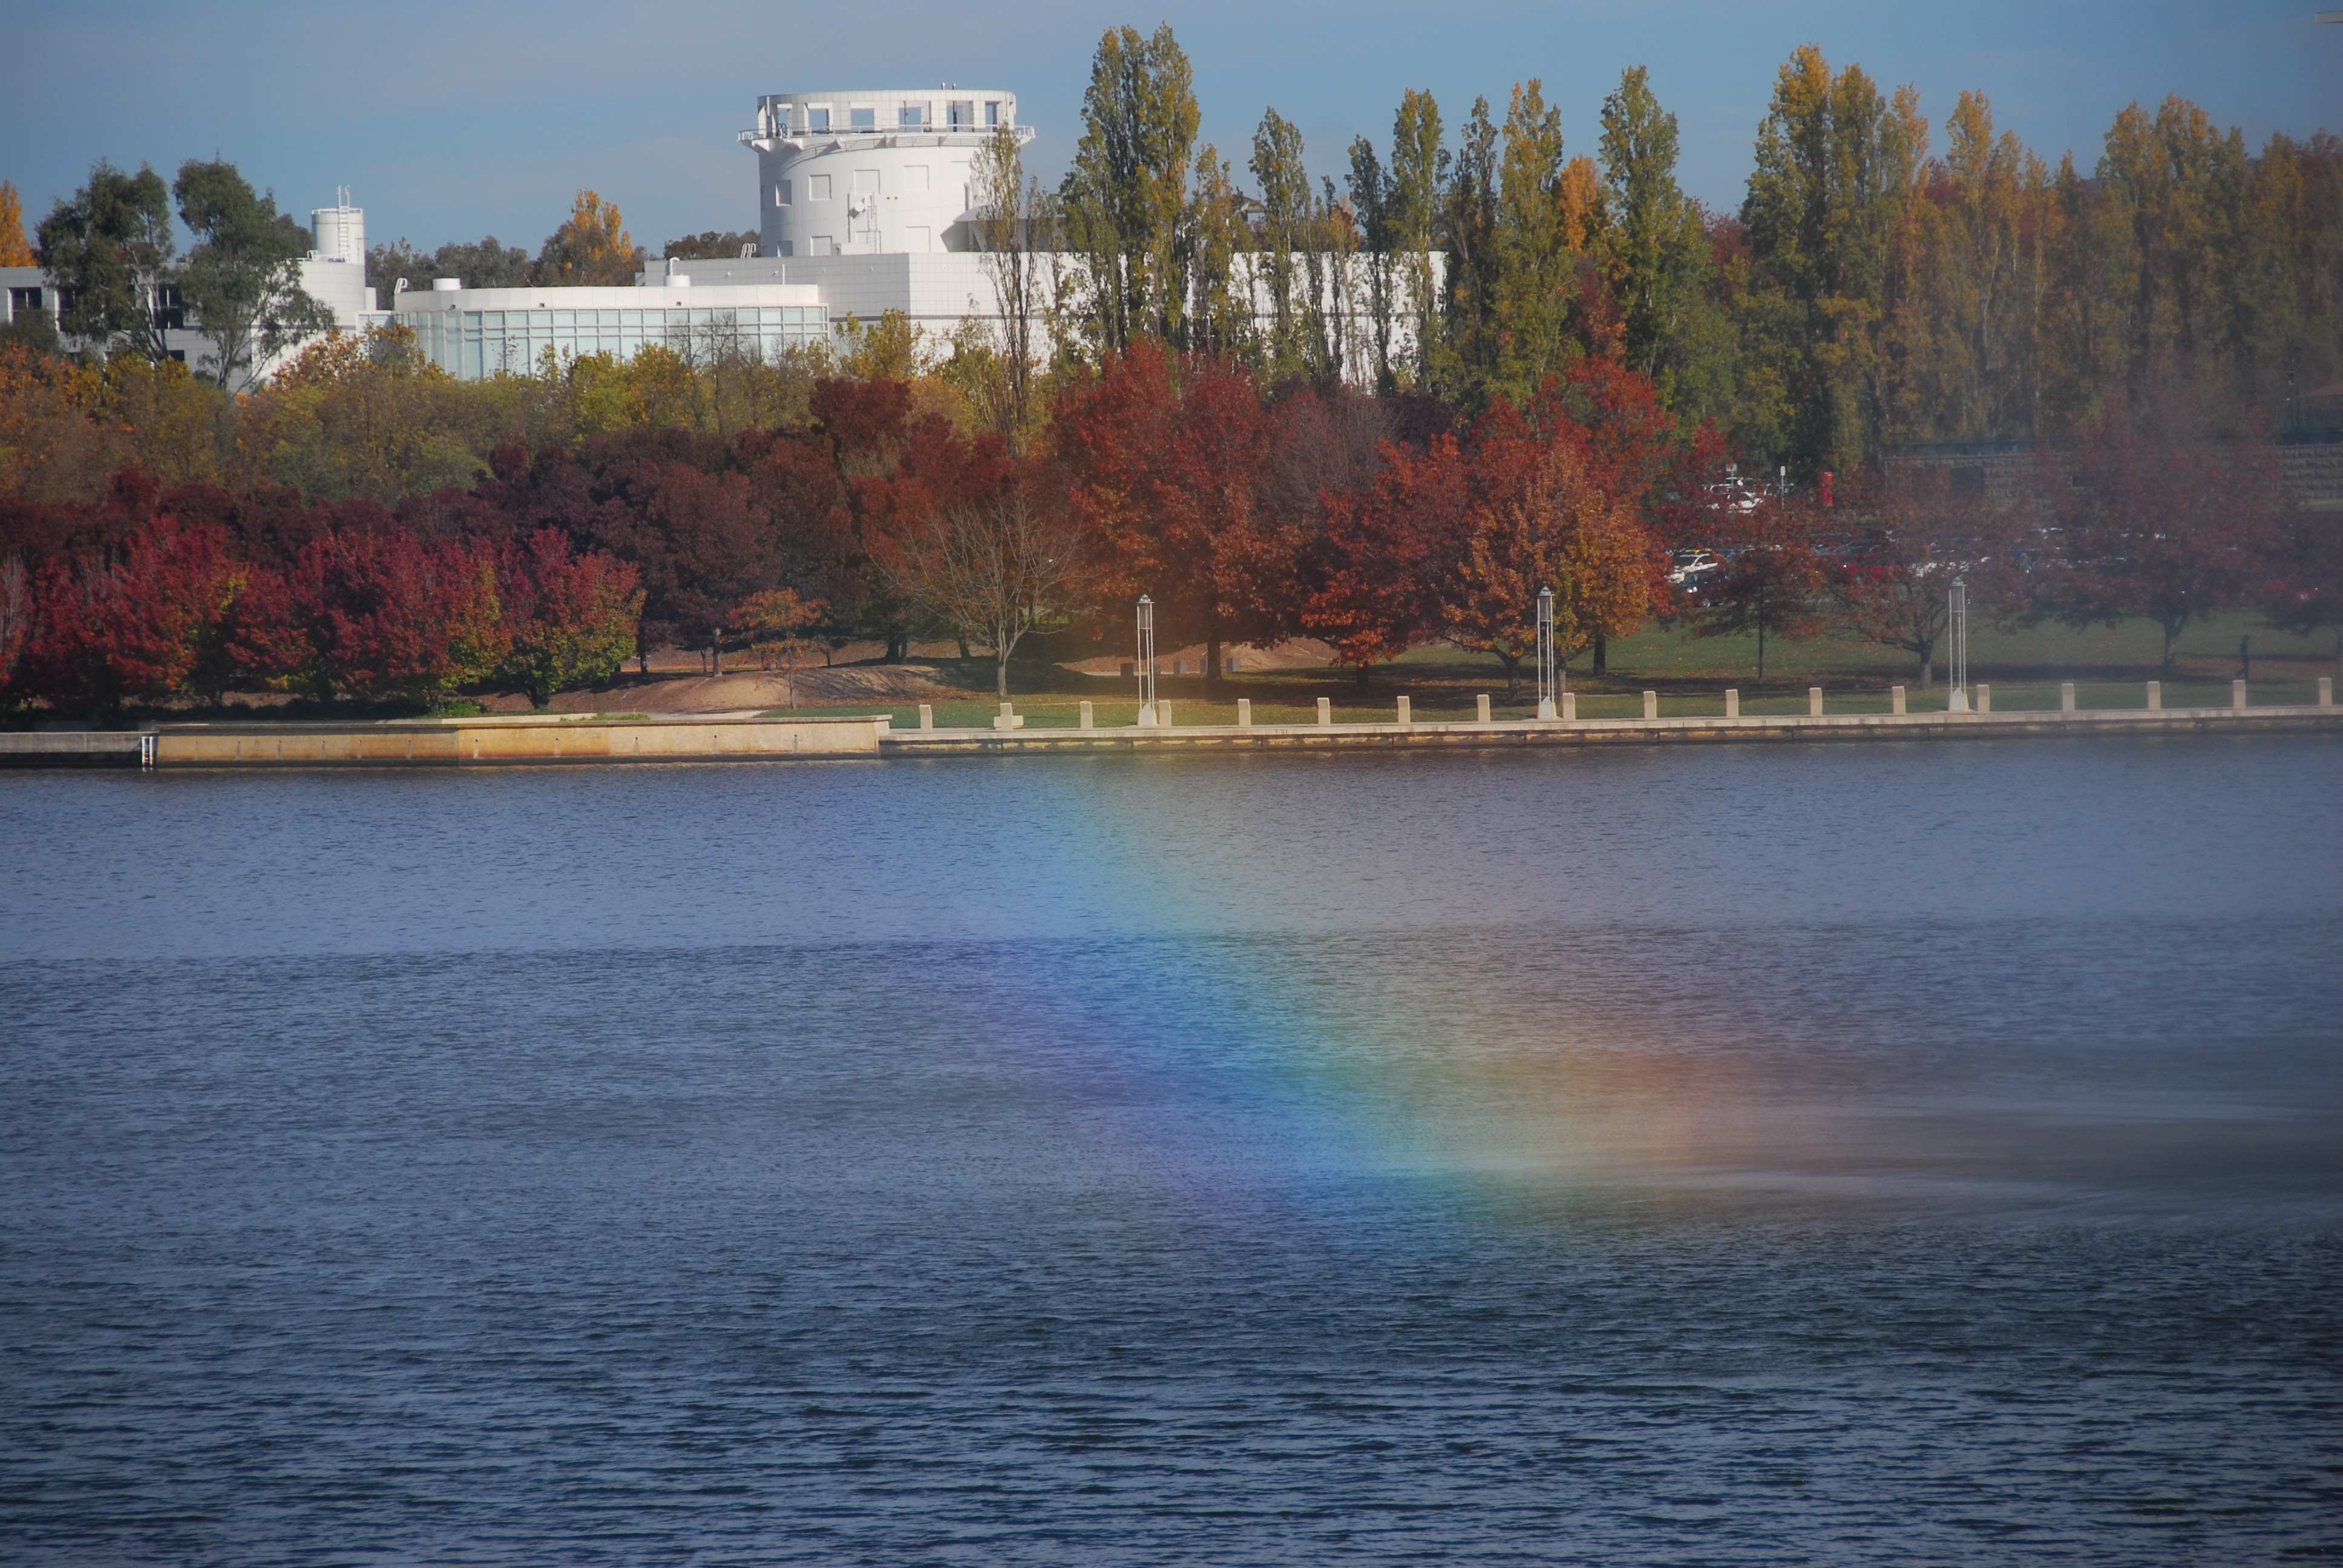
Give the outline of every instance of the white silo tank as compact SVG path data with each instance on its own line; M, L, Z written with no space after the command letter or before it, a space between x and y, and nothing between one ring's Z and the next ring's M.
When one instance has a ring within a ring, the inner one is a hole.
M313 246L319 258L347 261L363 266L366 256L363 210L354 206L343 205L312 210Z

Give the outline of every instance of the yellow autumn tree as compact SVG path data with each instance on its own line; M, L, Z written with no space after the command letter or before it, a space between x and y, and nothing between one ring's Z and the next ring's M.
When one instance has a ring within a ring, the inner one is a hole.
M12 182L0 181L0 266L24 266L35 265L35 258L25 235L21 196Z
M589 188L578 192L569 218L548 238L538 260L538 281L545 286L624 286L631 283L640 262L619 210Z

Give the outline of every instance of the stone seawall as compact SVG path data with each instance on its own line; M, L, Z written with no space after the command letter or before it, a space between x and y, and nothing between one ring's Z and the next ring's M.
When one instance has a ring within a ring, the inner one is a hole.
M2343 707L2227 709L2051 712L1816 715L1443 723L1175 727L1164 729L890 730L880 742L885 756L1096 751L1145 752L1194 750L1321 749L1428 749L1940 740L2318 732L2343 735Z
M0 735L0 767L265 768L689 762L1088 752L1144 753L1259 749L1449 749L1534 747L1942 740L2317 732L2343 735L2343 707L2301 707L1987 713L1861 714L1457 722L894 730L886 717L770 719L750 717L661 720L500 719L364 725L259 724L186 726L133 731Z
M884 716L770 718L737 715L659 719L576 719L532 716L366 724L250 723L162 726L144 731L0 734L0 767L154 767L157 768L471 765L784 759L816 757L876 757L890 720Z

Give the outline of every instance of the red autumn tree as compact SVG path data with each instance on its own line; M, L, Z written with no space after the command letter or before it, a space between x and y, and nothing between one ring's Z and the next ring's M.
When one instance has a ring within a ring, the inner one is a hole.
M548 527L507 548L498 558L498 590L505 619L503 672L520 682L536 708L544 709L561 691L608 679L636 648L639 620L644 599L638 569L600 551L575 554L568 535Z
M159 517L136 529L113 551L85 550L50 562L40 573L32 595L35 608L22 659L21 686L60 708L86 712L112 712L127 700L158 702L183 696L216 697L232 671L223 638L229 610L246 581L247 571L229 555L225 532L211 525L183 526L176 518Z
M1325 498L1327 518L1312 562L1313 588L1302 608L1302 626L1333 650L1336 662L1353 667L1361 688L1367 686L1373 666L1396 658L1439 625L1442 575L1453 560L1473 498L1466 467L1453 436L1443 434L1420 455L1394 443L1385 448L1385 466L1366 493L1330 493Z
M1541 436L1501 401L1476 428L1467 464L1471 498L1454 545L1441 606L1445 634L1459 646L1497 655L1506 669L1509 697L1518 697L1521 662L1536 652L1536 604L1542 589L1552 589L1556 658L1563 663L1601 638L1628 635L1641 623L1650 598L1649 538L1629 502L1604 491L1574 424Z
M1226 643L1272 638L1291 621L1291 604L1280 592L1292 582L1298 536L1265 512L1260 493L1269 430L1256 386L1242 367L1198 359L1179 363L1161 343L1144 339L1113 359L1100 377L1072 387L1060 399L1055 426L1055 454L1069 477L1072 499L1102 554L1111 595L1130 599L1144 592L1156 601L1159 630L1174 644L1193 638L1207 645L1207 678L1218 680Z
M2343 518L2297 506L2281 518L2270 570L2257 598L2271 625L2307 637L2324 630L2333 634L2336 674L2343 678Z
M2192 621L2240 603L2264 577L2288 506L2274 450L2262 442L2222 444L2207 441L2186 397L2170 393L2137 405L2112 405L2062 453L2046 453L2036 472L2045 498L2062 531L2062 558L2042 580L2041 608L2075 626L2145 618L2163 630L2162 669L2171 674L2177 638Z
M1932 467L1867 474L1843 487L1832 508L1836 532L1848 543L1845 556L1829 573L1830 595L1840 626L1858 638L1911 654L1918 660L1921 689L1933 684L1934 655L1949 622L1948 589L1956 579L1965 582L1973 599L2011 606L2021 590L2009 563L2022 528L2012 508L1994 503L1982 489L1963 493L1955 487L1949 468Z
M463 541L425 539L402 528L374 534L338 532L312 541L287 576L286 624L254 628L245 635L247 645L285 660L305 641L306 674L320 696L346 693L367 700L431 701L492 674L508 648L497 591L497 561L486 550Z
M1757 639L1756 685L1763 688L1769 638L1809 637L1819 629L1828 581L1828 563L1817 541L1815 518L1805 501L1768 495L1744 509L1722 508L1710 514L1724 566L1701 588L1694 630L1700 637L1755 634Z

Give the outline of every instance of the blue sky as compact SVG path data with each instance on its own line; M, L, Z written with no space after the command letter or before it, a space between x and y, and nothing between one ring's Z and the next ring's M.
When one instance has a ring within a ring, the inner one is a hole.
M1073 143L1091 52L1105 26L1170 20L1194 64L1205 135L1241 165L1264 105L1302 126L1313 168L1338 175L1353 135L1384 142L1403 88L1432 88L1453 128L1478 93L1500 106L1511 83L1534 75L1562 108L1569 151L1594 151L1599 105L1624 66L1642 63L1682 126L1684 185L1712 206L1736 204L1776 66L1799 43L1818 42L1835 65L1856 61L1886 85L1914 81L1937 126L1963 88L1984 88L2003 125L2051 158L2070 148L2087 165L2120 106L2180 92L2258 144L2272 130L2343 129L2343 27L2313 22L2320 0L2057 4L1610 4L1481 0L1124 5L899 0L816 5L723 0L370 5L229 0L202 9L151 0L96 0L75 6L12 6L0 51L0 177L15 180L35 221L100 157L172 171L187 156L226 156L302 216L348 184L377 242L404 235L426 247L488 232L534 249L586 185L618 203L639 243L754 223L754 156L733 142L760 92L818 86L962 84L1011 88L1040 134L1029 155L1043 173L1060 169Z

